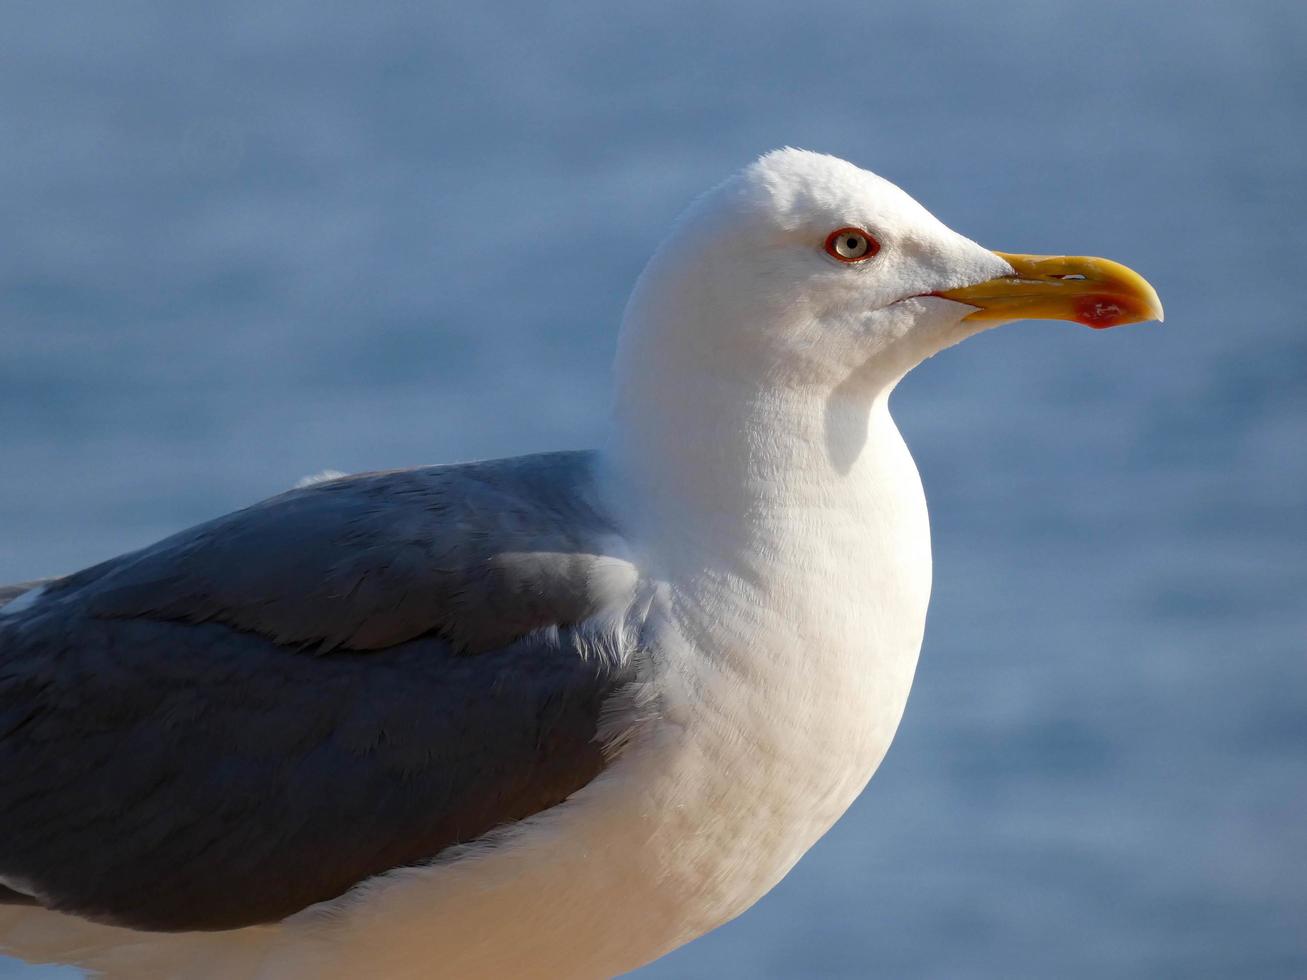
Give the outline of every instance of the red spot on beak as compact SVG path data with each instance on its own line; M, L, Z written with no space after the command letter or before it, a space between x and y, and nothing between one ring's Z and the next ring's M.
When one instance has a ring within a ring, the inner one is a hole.
M1110 296L1096 295L1088 295L1076 299L1074 306L1075 321L1095 329L1103 329L1119 325L1126 322L1133 322L1133 319L1120 301Z

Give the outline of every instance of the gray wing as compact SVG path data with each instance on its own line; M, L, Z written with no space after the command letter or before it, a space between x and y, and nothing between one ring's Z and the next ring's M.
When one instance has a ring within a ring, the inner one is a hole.
M278 920L378 872L427 860L445 848L557 804L591 780L606 764L599 729L600 710L632 677L629 650L596 657L586 623L602 601L592 593L614 531L585 499L591 460L583 454L554 455L345 478L296 490L45 586L36 599L0 607L0 881L52 908L145 930L220 929Z

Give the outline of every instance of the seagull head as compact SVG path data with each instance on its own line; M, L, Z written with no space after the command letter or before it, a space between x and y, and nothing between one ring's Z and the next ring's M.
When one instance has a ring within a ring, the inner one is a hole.
M767 154L693 203L650 263L632 297L624 343L647 370L663 357L675 359L679 378L692 365L723 380L765 387L820 389L844 383L854 371L865 385L886 390L922 359L983 329L1022 318L1068 320L1099 328L1163 318L1157 293L1142 277L1119 263L1095 257L1025 255L991 251L947 227L905 192L887 180L832 156L785 148Z
M902 377L925 358L982 330L1013 320L1038 318L1072 321L1099 328L1163 317L1157 294L1142 277L1116 262L1093 257L1020 255L993 251L952 230L891 182L832 156L787 148L768 154L702 196L683 214L641 274L626 310L615 368L614 450L633 480L660 490L661 499L742 500L740 487L765 485L779 474L798 474L814 485L826 478L842 480L875 457L866 453L870 420Z

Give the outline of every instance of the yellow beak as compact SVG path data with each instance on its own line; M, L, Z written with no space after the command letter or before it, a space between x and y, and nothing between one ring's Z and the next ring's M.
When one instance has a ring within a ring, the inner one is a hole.
M1150 320L1163 321L1163 309L1156 290L1139 274L1119 263L1097 257L1023 255L995 252L1015 269L1015 274L932 294L976 307L965 319L995 324L1024 319L1053 319L1072 320L1097 329Z

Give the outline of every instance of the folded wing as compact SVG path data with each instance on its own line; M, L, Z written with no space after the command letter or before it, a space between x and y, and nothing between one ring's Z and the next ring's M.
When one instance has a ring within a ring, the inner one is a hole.
M589 500L591 458L582 453L357 476L290 492L27 593L10 593L0 612L0 880L11 901L30 901L102 921L155 930L224 929L280 919L385 870L428 860L448 847L560 803L596 776L608 761L600 728L633 680L638 623L630 611L635 577L620 555L620 537Z

